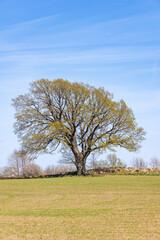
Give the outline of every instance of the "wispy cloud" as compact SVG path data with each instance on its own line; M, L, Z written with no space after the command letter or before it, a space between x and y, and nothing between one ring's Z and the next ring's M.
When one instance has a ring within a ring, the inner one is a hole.
M160 17L157 13L157 15L141 15L101 22L92 22L87 19L82 22L75 21L59 24L55 21L59 15L54 15L36 19L29 21L11 25L6 27L0 31L0 38L1 46L0 51L8 50L11 51L15 50L19 51L20 50L43 49L47 48L82 47L88 46L93 47L106 45L113 46L121 46L138 44L145 43L149 43L153 41L160 41L160 30L159 25ZM43 23L43 27L41 26Z
M28 25L31 25L43 22L50 20L56 19L54 18L61 16L58 14L54 14L56 15L47 16L39 18L34 19L27 21L25 21L14 24L3 26L3 31L9 31L16 28L19 28L19 26L22 27L24 27Z
M105 48L99 48L95 50L80 50L82 51L76 50L59 50L51 49L45 52L41 51L35 51L37 52L31 51L32 52L25 51L17 53L18 52L13 52L6 55L0 55L0 62L7 63L16 63L33 65L50 64L60 64L64 63L67 64L98 63L123 63L139 61L149 61L157 59L160 60L160 51L159 47L107 47ZM156 72L158 69L156 67Z

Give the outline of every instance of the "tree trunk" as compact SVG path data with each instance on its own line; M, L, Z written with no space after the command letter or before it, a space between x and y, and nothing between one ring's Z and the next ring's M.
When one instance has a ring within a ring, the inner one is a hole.
M80 153L76 160L77 175L79 176L82 175L86 175L86 158L81 156L81 155Z
M86 175L86 160L88 155L83 154L85 153L80 152L77 146L76 140L74 135L72 142L71 149L75 158L75 163L77 170L77 174L78 176L82 175Z

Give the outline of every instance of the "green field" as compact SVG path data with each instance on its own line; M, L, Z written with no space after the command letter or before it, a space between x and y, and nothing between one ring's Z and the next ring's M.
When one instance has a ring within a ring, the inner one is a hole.
M74 239L72 240L81 239L96 239L100 240L107 239L133 239L137 240L142 239L160 239L160 176L110 176L99 177L67 177L59 178L0 180L0 239L29 239L33 239L37 240L42 239Z

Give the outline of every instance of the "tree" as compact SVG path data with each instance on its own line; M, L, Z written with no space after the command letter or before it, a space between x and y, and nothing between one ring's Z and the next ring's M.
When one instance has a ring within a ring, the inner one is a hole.
M147 164L142 158L138 158L138 157L134 159L133 160L133 165L132 163L133 167L140 169L147 168Z
M121 161L122 160L115 155L117 154L110 154L107 156L107 160L103 161L101 161L102 166L107 167L125 167L125 164Z
M55 169L54 173L57 174L71 172L75 171L76 169L71 165L63 164L65 165L57 165L55 168Z
M98 158L97 153L94 152L91 154L89 167L92 169L94 169L94 170L102 166L101 163L102 162L97 160Z
M45 175L51 175L70 172L76 171L75 167L69 164L65 164L63 165L59 165L55 166L51 165L52 166L47 166L47 167L44 172Z
M127 107L126 103L122 99L118 102L114 101L112 94L102 88L97 88L81 83L71 82L61 79L51 81L44 79L32 82L28 94L20 95L17 98L13 99L13 105L16 111L15 117L16 121L14 125L15 132L22 144L22 146L26 151L28 153L36 156L41 153L52 153L61 144L72 152L77 170L78 175L85 174L86 170L86 161L88 157L92 152L97 151L101 153L107 149L111 150L119 146L125 148L130 151L135 151L140 148L140 144L144 137L145 133L143 128L138 127L131 109Z
M65 145L62 145L61 149L60 150L62 157L58 162L61 164L63 164L76 165L75 159L73 153L70 148L66 148Z
M154 168L160 168L160 160L156 157L155 157L151 158L151 160L150 165Z
M25 169L27 168L28 164L30 164L32 160L27 154L24 150L14 150L12 154L9 156L8 161L9 168L12 173L13 174L18 177L21 176L25 176Z
M32 163L28 164L28 165L24 170L25 177L37 177L42 174L42 170L40 166L34 163Z
M6 178L15 176L15 172L14 171L11 167L7 166L6 166L0 169L0 177L6 177Z
M44 171L44 174L47 175L53 175L55 172L55 166L53 165L49 165L49 167L48 165Z

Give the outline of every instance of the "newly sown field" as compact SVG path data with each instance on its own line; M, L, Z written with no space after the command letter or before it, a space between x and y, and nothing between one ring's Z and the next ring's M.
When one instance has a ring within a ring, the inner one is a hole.
M42 239L68 239L74 240L85 239L95 239L100 240L107 239L120 240L128 239L133 240L148 239L160 239L160 177L156 176L105 176L101 177L69 177L45 179L34 179L0 180L0 239L11 239L18 240L33 239L37 240Z

